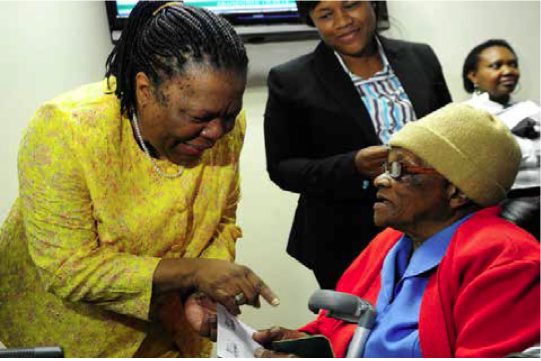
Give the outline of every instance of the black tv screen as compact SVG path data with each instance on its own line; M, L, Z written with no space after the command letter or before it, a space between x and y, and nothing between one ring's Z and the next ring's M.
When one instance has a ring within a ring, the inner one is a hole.
M215 1L195 1L185 0L184 3L195 7L203 7L208 9L229 19L235 25L276 22L289 22L298 23L299 19L296 5L294 0L281 0L239 1L235 0ZM119 17L128 17L132 9L138 1L124 0L116 0L117 13Z
M317 35L315 29L307 26L300 20L295 2L291 0L261 0L257 1L251 0L241 1L237 0L211 1L196 1L184 0L185 4L197 7L204 7L226 18L236 29L239 34L246 40L274 34L288 35ZM129 0L118 0L116 1L105 1L108 15L110 29L113 42L117 41L126 20L137 1Z
M311 38L317 37L317 31L303 23L298 14L295 0L238 0L202 1L184 0L185 4L197 7L204 7L226 18L231 23L242 38L246 41L257 41L261 40ZM119 0L115 1L105 1L111 34L112 42L117 41L128 16L137 2L133 0ZM380 17L378 25L380 30L388 28L388 19L386 1L376 1Z

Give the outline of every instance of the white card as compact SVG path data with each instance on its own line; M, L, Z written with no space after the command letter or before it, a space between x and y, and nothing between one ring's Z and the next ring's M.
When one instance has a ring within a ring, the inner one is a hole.
M217 356L224 358L254 358L254 350L262 346L253 340L252 336L255 330L240 321L229 313L222 304L217 304L217 318L218 322L217 331Z

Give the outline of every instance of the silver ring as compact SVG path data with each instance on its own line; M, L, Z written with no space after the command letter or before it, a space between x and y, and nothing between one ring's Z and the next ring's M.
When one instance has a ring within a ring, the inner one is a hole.
M245 303L246 302L246 298L244 294L242 293L240 293L235 296L235 301L237 305L240 305Z

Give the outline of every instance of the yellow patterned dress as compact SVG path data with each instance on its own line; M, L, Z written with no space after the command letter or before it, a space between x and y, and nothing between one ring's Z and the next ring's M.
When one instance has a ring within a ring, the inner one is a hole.
M119 102L104 81L73 90L46 103L35 114L21 142L18 161L19 195L0 231L0 340L8 347L30 347L42 345L61 345L68 357L105 357L160 356L203 357L209 355L210 343L196 335L185 322L178 301L162 308L170 322L165 333L163 324L148 321L153 274L160 258L214 258L234 260L235 240L242 235L236 224L236 209L239 198L239 157L245 133L244 111L239 116L234 129L203 155L201 163L193 168L186 168L180 177L171 179L158 175L136 143L129 120L120 116ZM179 168L166 160L158 160L159 166L171 174Z

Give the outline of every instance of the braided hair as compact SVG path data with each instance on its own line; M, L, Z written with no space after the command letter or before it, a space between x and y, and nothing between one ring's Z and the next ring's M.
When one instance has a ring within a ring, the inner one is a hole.
M205 9L188 6L181 3L172 3L164 1L140 1L134 7L118 42L106 61L106 77L109 81L112 75L116 78L115 94L120 100L121 112L127 112L128 118L132 118L135 107L135 78L137 73L142 72L146 74L157 89L163 81L182 74L188 61L212 66L217 69L232 71L246 78L248 62L246 50L241 40L227 20Z
M506 48L517 57L516 53L509 43L502 39L490 39L480 44L473 48L467 56L464 63L462 73L463 85L466 92L471 93L475 92L475 87L473 83L468 76L470 72L477 70L479 60L479 56L485 49L496 46L500 46Z

